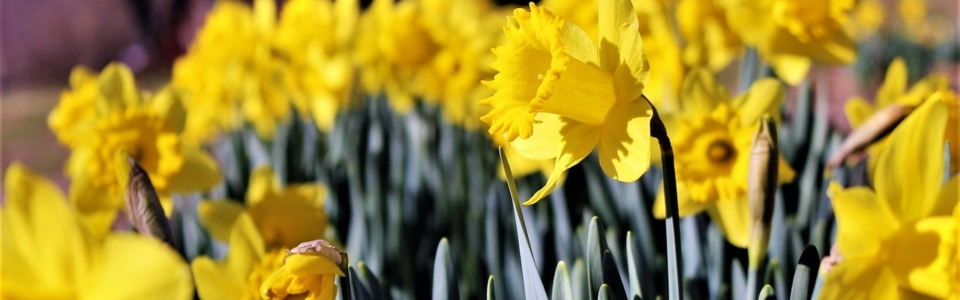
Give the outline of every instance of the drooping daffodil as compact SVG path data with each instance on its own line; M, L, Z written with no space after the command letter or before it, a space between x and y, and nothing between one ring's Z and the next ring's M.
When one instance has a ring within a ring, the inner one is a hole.
M835 182L831 183L828 193L834 208L838 228L836 244L843 259L826 275L820 299L901 299L905 296L923 296L941 299L958 296L958 226L960 211L955 210L960 196L960 176L945 178L943 153L944 135L949 119L946 104L934 98L925 102L894 129L881 152L872 189L860 186L844 188Z
M129 233L94 234L80 216L69 206L66 198L54 183L30 171L18 163L14 163L5 172L5 205L0 212L2 243L0 254L0 298L9 299L191 299L193 295L190 269L176 251L160 241L150 237Z
M715 80L713 74L705 69L698 69L691 72L686 79L681 94L681 108L675 121L667 124L672 139L675 155L679 216L685 216L706 211L733 245L743 248L749 244L749 202L747 198L751 142L761 117L766 114L779 123L779 106L784 96L783 84L774 79L762 79L754 83L747 92L735 98L731 97L724 86ZM777 175L779 184L792 181L794 172L786 161L780 156ZM654 215L659 218L666 217L664 195L662 188L654 205Z
M523 204L534 204L553 191L564 172L578 163L597 148L600 164L607 176L626 182L637 180L648 168L650 161L650 121L653 115L651 105L641 96L650 70L638 29L638 20L631 3L625 0L601 0L599 4L600 39L598 48L583 30L555 15L545 8L531 4L529 10L515 9L514 16L504 28L508 41L493 50L497 57L492 66L499 72L492 81L484 81L485 85L496 91L494 95L479 102L493 109L480 119L490 125L490 134L503 136L519 154L532 159L555 159L555 167L544 186Z

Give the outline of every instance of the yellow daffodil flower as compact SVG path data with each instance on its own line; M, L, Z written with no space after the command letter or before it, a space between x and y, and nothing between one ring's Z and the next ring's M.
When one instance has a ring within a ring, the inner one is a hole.
M250 216L265 244L267 250L283 248L292 248L304 241L323 238L326 232L327 220L323 207L327 191L322 184L302 184L292 185L281 188L278 179L268 166L263 166L253 170L246 197L247 207L232 201L201 201L198 208L201 222L214 239L226 242L229 238L236 219L242 213Z
M274 272L263 283L261 287L261 295L263 299L297 299L330 300L336 299L338 289L335 281L337 276L345 276L346 255L322 239L305 242L290 250L288 255L283 259L282 266Z
M649 73L643 92L656 108L661 116L672 114L677 108L677 96L684 77L685 69L682 53L683 49L672 26L667 1L657 0L652 1L640 0L631 0L637 16L638 30L643 40L645 55L650 61L655 62L656 67ZM542 1L542 6L584 30L591 38L595 45L600 45L599 34L598 1L556 0Z
M299 110L312 117L320 131L328 132L332 126L338 112L347 106L351 95L355 75L352 57L355 32L359 15L359 3L355 0L338 0L334 2L325 0L295 0L285 3L272 40L275 47L288 61L291 73L293 104Z
M197 257L191 263L198 295L202 299L260 299L260 286L270 275L281 266L286 252L282 249L267 250L263 240L250 216L245 213L239 213L235 219L235 223L229 233L229 251L223 261L216 261L206 256Z
M696 67L700 66L707 67L714 72L718 72L724 68L741 53L742 43L727 23L725 14L721 7L713 0L682 0L677 4L676 11L679 30L683 37L685 42L683 49L683 60L686 65Z
M361 17L357 36L357 61L361 69L361 79L364 89L372 95L385 94L392 108L399 113L409 112L413 107L415 98L423 94L425 84L421 71L432 64L440 47L437 42L431 35L423 17L422 5L421 1L403 1L396 3L392 0L375 0Z
M497 92L479 103L492 107L492 111L481 119L491 125L490 134L504 137L518 153L532 159L547 159L556 157L555 167L544 186L527 201L526 206L535 203L554 190L563 173L598 148L600 164L606 174L615 179L627 182L637 180L649 167L651 106L642 96L649 69L638 30L638 20L631 3L624 0L603 0L599 2L600 48L596 47L587 35L578 27L555 16L545 8L530 4L530 10L516 9L512 20L504 28L509 42L494 49L497 59L492 66L500 72L492 80L483 83Z
M854 6L854 0L822 0L818 1L796 0L734 0L724 2L728 21L734 31L738 34L745 44L756 48L759 54L773 69L780 78L792 85L799 84L806 76L813 61L829 65L846 65L852 63L857 57L856 44L843 28L849 19L848 13Z
M957 296L958 239L957 224L960 212L954 209L960 197L960 177L954 176L948 180L944 179L943 158L944 131L948 121L947 105L940 101L927 101L895 128L886 147L881 152L873 190L865 187L843 188L832 182L828 193L832 202L838 225L836 243L843 258L827 275L821 294L821 299L898 299L906 294L920 294L928 297L943 298Z
M715 81L712 73L705 69L699 69L690 73L685 82L681 97L684 101L674 124L668 129L673 135L673 143L677 176L678 209L681 217L697 213L706 210L713 220L733 245L743 248L749 243L749 205L747 197L749 163L751 142L761 116L768 114L778 121L779 105L784 97L784 89L781 83L774 79L763 79L754 83L746 93L732 99L724 86ZM780 156L778 182L782 184L793 180L794 172L786 161ZM661 188L654 206L655 217L662 218L666 217L664 195Z
M851 14L851 21L847 24L846 29L847 33L858 41L863 41L876 34L884 22L884 17L885 11L883 3L878 0L861 0L857 2Z
M921 80L908 89L908 74L907 67L903 59L898 56L889 66L884 80L878 90L872 105L859 96L849 99L845 105L845 113L852 127L859 128L870 116L891 105L901 105L911 108L916 107L934 93L948 88L949 83L947 78L941 75L931 75ZM868 176L872 179L876 169L880 150L884 146L886 138L868 147Z
M188 117L184 136L188 145L207 142L222 131L239 128L245 122L251 123L261 137L272 138L277 122L287 119L289 112L289 73L287 63L273 56L270 42L276 26L276 8L273 0L255 0L253 9L240 1L217 1L187 53L174 63L171 86L190 91L190 96L185 105L191 113Z
M0 257L0 298L9 299L191 299L194 293L189 268L176 252L158 240L134 234L110 234L103 236L95 236L68 205L65 197L55 184L14 162L7 170L5 176L5 204L0 213L2 228L2 249Z
M74 91L67 92L49 118L51 127L71 150L66 170L71 179L70 196L71 201L97 235L105 233L113 222L119 209L123 207L122 193L113 165L115 156L120 150L131 154L147 172L162 201L168 215L172 210L171 193L195 192L211 188L220 181L218 168L212 157L201 149L183 144L180 137L186 112L176 91L167 88L150 97L141 95L135 84L132 72L124 65L115 63L109 65L96 77L83 70L75 71L74 82L84 82L83 86ZM88 86L92 80L96 86ZM65 115L84 116L74 118Z

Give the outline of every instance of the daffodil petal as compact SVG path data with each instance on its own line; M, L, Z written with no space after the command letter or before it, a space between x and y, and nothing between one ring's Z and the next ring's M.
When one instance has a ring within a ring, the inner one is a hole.
M600 164L604 172L611 178L624 182L633 182L646 172L650 165L650 121L652 117L652 111L648 101L634 101L625 103L618 103L610 112L600 134L598 151Z
M720 103L726 103L730 101L730 97L728 92L724 86L715 80L714 76L709 70L701 68L691 71L684 80L680 93L680 99L682 99L681 114L688 116L700 116L709 115L716 107Z
M174 250L156 240L151 239L141 236L129 235L115 235L106 239L102 247L100 262L93 271L89 281L82 285L81 298L104 299L193 299L193 284L189 267Z
M713 205L708 206L707 211L713 221L718 227L730 243L739 248L746 248L749 243L749 204L746 197L738 199L724 200L711 202Z
M639 99L642 94L650 76L649 66L637 23L624 24L620 29L620 41L618 46L620 53L620 61L614 73L614 84L616 88L616 96L618 101L623 102L631 102ZM619 0L628 3L630 1L623 0Z
M197 208L198 218L202 225L207 231L213 239L225 243L229 242L237 218L245 211L245 207L238 203L228 200L208 200L199 202Z
M879 88L876 95L875 102L876 107L880 108L893 103L906 92L908 77L907 67L902 57L896 57L888 67L883 83Z
M565 48L564 52L579 61L595 66L599 67L599 60L597 47L592 43L590 36L579 27L570 22L564 22L562 41Z
M121 110L127 107L132 107L138 105L140 101L139 91L135 84L132 72L127 66L121 63L111 63L102 70L99 77L99 94L96 103L96 107L99 115L103 116L113 111Z
M563 175L567 170L581 161L593 150L600 137L600 127L584 124L570 120L565 120L565 124L562 129L563 140L561 142L560 154L556 157L555 167L548 178L547 183L528 200L523 203L523 205L530 205L534 204L551 193L556 187Z
M65 282L62 278L81 278L90 266L88 256L91 250L84 239L90 238L67 204L64 196L52 182L34 173L16 161L6 169L4 181L5 204L0 212L2 219L0 235L2 239L2 253L0 261L3 265L2 283L4 295L24 293L29 298L45 295L55 296L59 293L72 293L72 282ZM17 274L10 277L6 274Z
M872 115L874 110L872 105L868 103L861 97L855 96L847 101L844 106L845 114L852 128L857 128L862 124Z
M851 259L844 257L843 261L827 273L820 295L819 299L830 300L838 299L849 300L899 299L896 279L881 265L876 264L872 259Z
M249 274L255 264L264 257L266 249L264 241L260 235L254 222L247 213L242 213L237 218L230 236L229 249L226 259L228 270L234 274Z
M528 138L518 138L509 143L510 147L518 154L528 159L536 160L551 159L555 158L561 146L561 142L563 138L561 131L564 125L559 115L547 113L538 113L534 119L540 123L534 123L533 127L534 133Z
M177 133L183 132L186 120L186 110L182 101L183 93L180 91L169 87L162 90L149 101L151 107L161 116L165 119L165 123L173 129Z
M344 276L343 272L335 262L329 258L321 254L297 254L289 256L285 259L283 268L287 269L292 273L315 274L335 274L340 276Z
M761 117L766 113L779 124L780 118L779 108L785 95L785 90L782 84L778 80L771 78L764 78L756 81L752 84L742 102L736 106L740 114L740 123L742 127L754 126Z
M947 121L946 105L939 101L929 101L909 115L894 129L880 155L875 176L875 188L879 197L886 201L894 215L898 215L902 221L914 221L926 216L949 214L953 211L935 211L937 194L943 181L943 164L944 132Z
M695 201L690 197L685 186L682 182L678 182L677 185L678 207L680 217L684 217L702 212L704 210L709 206L709 202ZM665 196L662 183L661 184L654 203L653 210L653 215L659 219L666 219L666 211Z
M280 189L280 185L279 180L272 169L269 165L263 165L254 169L251 175L246 197L248 207L260 202L265 199L269 194L274 193Z
M326 215L316 199L319 192L314 188L310 197L295 196L293 191L288 188L288 192L279 197L257 203L250 206L249 215L257 226L267 248L292 248L303 242L322 238L326 228Z
M612 72L619 66L621 59L621 54L627 51L621 51L621 29L625 26L636 26L638 19L632 3L627 0L600 0L598 4L598 21L600 42L599 49L600 66L605 70ZM628 45L629 50L636 50L632 45Z
M957 225L952 216L925 218L901 229L893 239L893 245L889 246L891 251L890 260L886 265L890 267L900 284L913 290L936 298L945 299L956 285L951 273L956 268L957 242Z
M761 54L774 70L777 75L780 78L790 85L796 85L804 80L811 66L811 60L804 56L791 55L787 54L765 55Z
M221 265L207 257L202 256L194 259L191 263L191 267L196 284L198 296L202 299L220 300L237 299L243 299L245 288L242 275L232 273L225 265Z
M105 188L96 186L91 182L89 177L76 177L71 183L70 190L70 202L76 209L81 217L91 230L97 236L103 236L107 234L124 204L120 198L112 196Z
M844 189L835 182L830 182L828 189L828 195L831 200L837 220L838 231L836 243L844 259L851 258L872 258L881 250L881 241L893 234L898 222L885 203L881 201L873 191L864 187L855 187Z
M824 39L805 43L799 40L797 36L789 33L787 29L783 28L778 28L778 32L774 33L769 43L771 52L783 54L808 57L820 63L831 65L844 65L852 63L857 58L857 47L855 41L845 34L830 34Z
M169 187L169 192L179 193L183 193L204 191L215 187L221 180L220 172L217 163L210 155L199 148L186 146L182 148L183 164L179 171L170 178Z

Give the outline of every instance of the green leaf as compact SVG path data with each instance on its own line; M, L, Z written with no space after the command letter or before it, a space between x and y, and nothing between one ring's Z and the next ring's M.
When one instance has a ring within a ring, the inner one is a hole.
M597 217L592 217L589 228L587 243L585 249L587 277L587 286L589 295L589 299L593 299L597 297L597 291L604 282L603 253L608 250L604 228Z
M489 300L494 300L496 299L495 292L494 280L494 276L490 275L488 278L487 288L486 293L486 299Z
M642 272L639 270L638 261L639 254L635 245L635 238L630 230L629 232L628 230L625 244L626 244L627 267L628 271L628 279L631 293L631 297L636 296L642 296L641 282L639 277Z
M610 250L605 250L603 256L603 281L605 285L609 286L611 291L616 297L616 299L627 299L626 293L617 265L616 261Z
M577 258L575 262L571 271L571 281L575 298L576 299L588 299L589 294L586 287L586 282L587 282L585 265L583 259Z
M616 296L612 292L610 287L604 284L605 285L601 285L598 291L598 295L596 299L601 300L617 300Z
M507 159L501 148L500 151L500 160L506 176L506 180L510 191L513 204L513 209L519 248L522 275L523 279L524 299L532 300L547 299L547 295L540 278L537 267L530 244L520 204L520 200L517 193L517 188Z
M551 299L556 300L572 300L576 299L568 272L564 262L562 261L558 263L556 270L553 283L553 287L551 295Z
M771 285L765 285L761 290L759 294L758 300L763 300L776 299L776 296L773 289Z
M743 267L739 260L735 258L733 261L731 268L731 287L732 299L747 299L746 280Z
M815 246L808 245L803 251L794 274L790 295L790 300L807 300L811 299L811 293L812 293L819 269L820 260L820 256Z
M385 295L382 290L379 280L377 279L364 261L358 261L358 275L362 280L367 291L372 295L374 299L386 299Z
M449 299L460 299L459 288L457 284L457 277L454 271L452 259L449 252L449 247L447 239L443 238L440 242L437 249L435 258L433 274L433 279L432 298L436 300Z

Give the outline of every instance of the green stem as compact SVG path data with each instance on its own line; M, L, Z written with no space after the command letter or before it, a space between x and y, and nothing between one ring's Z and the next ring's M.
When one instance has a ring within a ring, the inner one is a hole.
M679 224L679 218L676 173L675 171L673 149L664 124L655 107L651 106L653 113L653 117L651 121L651 136L657 139L661 150L661 154L663 173L664 190L666 201L667 219L666 217L667 245L668 275L668 299L675 300L682 299L682 280L681 276L682 264L682 260L679 252L681 248ZM644 100L650 101L644 96Z

